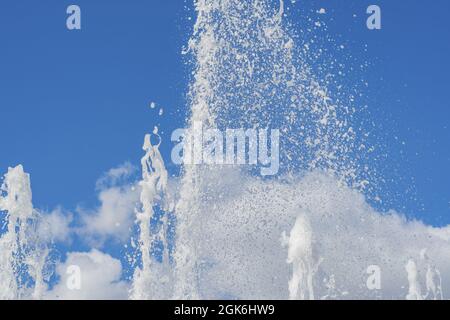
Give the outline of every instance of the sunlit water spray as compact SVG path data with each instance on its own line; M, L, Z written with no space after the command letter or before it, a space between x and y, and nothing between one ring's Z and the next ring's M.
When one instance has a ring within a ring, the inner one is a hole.
M250 167L184 165L174 206L176 220L175 251L170 265L172 298L196 299L206 298L279 299L405 298L404 287L419 280L419 274L413 279L412 268L403 268L411 255L418 255L425 246L437 260L435 264L449 269L450 255L431 243L440 243L448 249L448 229L431 229L421 224L409 224L394 213L383 217L367 204L363 195L376 183L371 169L360 160L369 155L371 148L364 141L365 134L355 119L354 94L346 94L331 74L324 78L317 77L307 62L316 55L307 39L295 39L288 23L284 21L286 7L283 1L200 0L195 2L197 17L193 34L185 51L193 57L193 79L189 89L190 115L187 121L188 135L196 135L194 123L201 122L205 128L236 128L281 129L281 173L276 177L261 180ZM366 287L367 267L373 264L379 265L383 271L383 287L373 292ZM437 292L435 282L428 281L430 292ZM418 295L413 284L409 296ZM334 93L329 87L341 89ZM187 148L184 152L197 153ZM148 253L148 246L142 249Z
M313 253L313 239L312 230L307 217L304 215L299 215L291 232L288 238L284 232L282 235L282 244L288 248L288 256L287 263L291 264L293 269L292 276L289 282L289 298L292 300L315 300L314 291L313 278L318 269L319 263L314 262Z
M162 204L162 198L166 193L168 177L159 149L159 144L152 145L150 135L146 135L143 147L145 154L141 160L142 174L142 179L139 184L141 191L140 199L141 207L136 210L136 219L139 229L138 243L137 245L141 261L141 266L136 268L133 278L133 285L131 295L131 299L161 299L168 298L167 293L170 288L170 271L168 254L167 235L167 214L161 218L161 224L151 228L151 222L155 217L154 207L159 203L167 212L169 208ZM161 241L163 249L162 258L162 263L156 263L152 249L152 245L158 241Z
M0 204L0 211L5 212L4 222L4 226L2 226L5 231L0 237L0 299L11 299L32 298L37 299L41 298L46 290L44 274L48 251L45 243L42 243L37 234L37 228L39 221L39 214L33 209L32 200L32 195L29 175L24 172L22 165L8 170L1 187Z
M283 24L285 6L283 1L196 1L197 20L188 47L194 58L194 78L190 89L191 113L188 125L200 120L206 127L223 128L277 128L282 132L282 156L283 174L302 169L307 170L322 169L346 183L357 184L357 163L351 155L354 150L354 131L351 126L351 112L349 107L333 103L326 90L314 76L311 70L301 57L295 58L295 44ZM198 259L202 256L201 236L203 227L201 222L216 216L207 209L206 199L217 198L212 193L225 191L214 188L221 183L209 179L215 173L217 178L222 174L243 180L248 174L241 170L207 169L196 166L185 166L179 201L176 210L178 221L175 260L175 298L199 298L199 276L206 265L215 262ZM312 280L314 264L305 247L305 256L297 252L297 258L292 258L295 249L289 248L291 262L295 270L290 283L291 296L314 298ZM251 200L243 198L243 210L248 210L247 205L251 205ZM227 187L226 182L220 189L234 188L232 184ZM245 214L238 210L235 215ZM218 231L226 234L229 230ZM298 237L308 237L299 233ZM273 210L287 209L282 207ZM245 246L245 235L242 239ZM305 232L313 232L308 228Z
M435 299L447 298L443 289L450 286L450 227L434 228L417 221L409 221L395 212L382 215L367 203L366 196L375 182L370 166L361 164L371 148L364 141L364 131L355 119L354 95L346 93L331 75L318 77L307 62L318 53L311 49L311 41L300 31L297 37L285 19L286 6L283 1L257 0L197 0L195 4L197 19L185 53L192 56L193 77L189 90L188 135L198 135L194 123L201 122L205 128L224 130L228 128L280 129L280 173L276 176L263 178L250 166L232 166L184 165L180 178L169 178L159 149L158 130L144 138L141 179L139 183L140 204L136 210L137 238L132 241L136 250L136 262L129 297L135 299L289 299L356 299L360 298ZM41 219L39 213L32 207L29 177L21 166L9 170L1 187L0 211L5 212L3 230L0 240L0 299L41 298L47 288L48 245L36 231ZM381 287L370 289L366 284L368 268L376 264L381 271ZM170 234L173 215L176 220L176 233ZM199 153L188 148L184 152Z

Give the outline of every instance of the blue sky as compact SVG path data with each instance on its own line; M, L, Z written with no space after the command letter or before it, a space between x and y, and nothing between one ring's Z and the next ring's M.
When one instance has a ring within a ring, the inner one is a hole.
M144 134L152 131L155 125L159 125L164 139L168 142L167 133L182 125L187 111L185 99L188 84L189 67L180 52L192 29L194 14L190 1L173 0L149 1L139 0L127 1L121 0L73 1L49 0L37 3L29 0L3 0L0 5L0 109L1 133L0 172L5 173L8 167L22 163L32 178L34 206L51 209L59 205L71 210L79 205L90 207L98 203L94 183L104 172L128 160L138 166ZM366 99L376 128L375 133L384 146L387 157L382 170L388 182L383 193L392 208L435 225L450 224L450 144L449 140L450 110L449 99L450 49L448 16L450 12L450 4L447 0L383 1L340 0L314 1L299 0L292 8L287 18L302 26L302 10L326 8L329 33L344 43L356 61L370 61L371 65L364 77L371 83ZM65 24L67 6L74 2L82 8L82 31L67 31ZM382 10L382 31L370 31L365 27L366 9L369 4L378 4ZM167 159L171 146L169 142L162 147ZM164 107L164 116L158 116L159 106ZM157 108L149 109L152 101L156 102Z

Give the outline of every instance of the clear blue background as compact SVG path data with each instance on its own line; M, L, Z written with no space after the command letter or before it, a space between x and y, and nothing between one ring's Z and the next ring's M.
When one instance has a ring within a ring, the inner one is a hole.
M187 112L185 98L190 70L180 52L190 34L195 17L191 2L178 0L77 0L72 2L60 0L33 1L29 0L1 0L0 5L0 173L6 172L7 168L21 163L31 175L35 207L52 209L59 204L71 210L78 205L91 206L96 204L95 182L102 173L126 161L139 164L144 133L152 132L154 125L160 125L166 143L163 151L167 159L171 147L167 133L182 125ZM367 99L371 115L376 124L376 134L384 146L387 157L382 166L387 181L383 195L390 200L386 206L435 225L450 224L450 107L448 95L450 91L450 2L446 0L425 1L349 0L298 0L295 5L290 5L289 19L300 25L307 23L301 19L305 10L327 8L325 17L331 36L345 43L356 61L370 61L371 66L365 76L371 85ZM82 8L82 31L66 30L66 8L73 2ZM382 10L382 31L369 31L365 25L368 4L378 4ZM158 116L159 106L164 107L165 116ZM154 100L158 107L153 110L148 106Z

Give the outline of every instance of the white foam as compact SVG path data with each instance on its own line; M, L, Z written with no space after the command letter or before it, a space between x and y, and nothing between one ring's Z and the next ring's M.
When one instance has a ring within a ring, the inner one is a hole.
M164 222L155 233L151 229L151 220L155 214L154 207L165 193L167 188L168 175L164 165L164 162L159 151L159 145L151 145L151 135L146 135L144 142L143 149L145 153L141 160L142 172L142 179L139 183L141 190L140 200L142 208L136 211L136 220L139 227L138 249L142 266L136 268L133 278L133 286L131 292L131 299L161 299L168 298L167 293L169 289L168 283L168 249L166 236L167 226L167 220L163 220ZM164 247L163 264L156 263L152 254L152 245L156 241L162 241Z
M46 245L39 237L38 227L39 219L39 213L33 209L32 200L32 195L29 175L24 172L23 167L20 165L14 168L9 168L1 188L2 195L0 195L0 210L6 212L5 222L6 232L0 236L0 299L40 298L46 289L46 285L44 281L44 272L48 251Z

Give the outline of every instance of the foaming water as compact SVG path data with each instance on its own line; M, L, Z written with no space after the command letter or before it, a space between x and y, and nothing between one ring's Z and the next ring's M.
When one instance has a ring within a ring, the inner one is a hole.
M46 244L41 242L36 231L39 218L39 213L33 209L32 200L32 195L29 175L24 172L22 165L8 170L1 187L0 204L0 211L4 211L6 215L3 228L6 230L0 237L0 299L11 299L32 298L37 299L41 298L46 289L46 285L44 281L44 268L46 263L48 251Z
M141 191L140 200L142 207L136 211L136 219L139 229L137 248L141 261L141 265L135 269L131 294L131 299L167 299L167 292L170 288L169 283L170 278L167 239L167 215L163 216L155 231L151 229L151 222L155 217L154 207L158 201L160 202L162 196L166 193L168 176L163 160L159 151L159 145L152 145L150 139L150 135L146 135L143 148L146 153L141 160L142 172L142 179L139 184ZM152 256L152 246L156 241L160 241L163 247L162 259L162 263L157 263Z
M288 249L288 256L287 263L292 265L293 273L288 285L289 287L289 298L292 300L306 300L304 299L314 300L314 293L313 278L318 266L314 266L314 261L312 253L312 230L307 217L304 215L299 215L292 230L291 230L289 238L283 232L283 243Z

